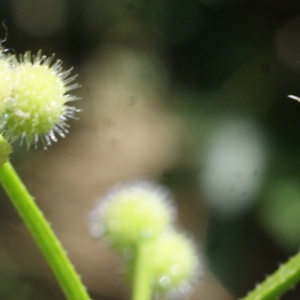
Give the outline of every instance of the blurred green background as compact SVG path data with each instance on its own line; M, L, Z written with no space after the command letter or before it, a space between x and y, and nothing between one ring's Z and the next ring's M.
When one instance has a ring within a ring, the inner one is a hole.
M83 111L78 122L72 122L71 135L46 151L25 151L25 147L15 143L12 160L58 234L95 299L128 299L129 290L121 280L119 260L100 242L88 237L88 213L112 185L125 179L147 177L154 178L171 188L177 200L181 228L190 232L206 259L207 277L195 285L195 291L185 299L235 299L244 295L290 256L298 251L300 242L300 104L286 96L300 94L300 2L296 0L80 0L1 0L0 5L0 21L4 20L8 28L8 38L2 45L7 51L18 54L30 49L34 55L41 48L46 56L54 53L63 60L65 69L73 66L83 87L75 93L84 99L76 104ZM64 299L53 278L2 191L0 205L0 299ZM300 299L300 291L297 287L281 299ZM0 36L4 39L6 29L0 27Z

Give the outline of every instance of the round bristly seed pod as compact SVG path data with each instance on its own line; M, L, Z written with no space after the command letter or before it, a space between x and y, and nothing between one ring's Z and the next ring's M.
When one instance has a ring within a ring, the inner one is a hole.
M153 238L158 235L168 227L172 223L175 212L171 204L169 191L165 188L153 182L145 180L137 180L114 187L94 210L91 216L92 221L91 230L94 236L104 237L113 248L120 251L123 251L131 247L135 248L141 240Z
M77 76L68 77L73 69L62 71L62 61L58 60L51 66L54 55L50 57L42 56L41 51L39 51L36 56L32 57L30 52L26 52L23 56L20 56L20 61L15 63L13 71L13 86L11 96L7 105L5 115L7 119L6 123L7 129L6 133L8 137L14 139L21 136L21 143L25 140L28 148L33 143L36 147L40 138L45 148L58 140L56 134L64 138L68 131L69 124L67 124L68 118L76 118L75 115L79 110L72 106L66 105L69 102L80 98L67 94L69 91L79 87L77 83L69 85Z
M177 298L191 290L193 281L194 281L203 275L204 263L200 260L202 260L192 241L185 235L173 230L168 230L158 237L152 242L152 256L148 259L151 259L153 286L154 293L158 296L164 295L173 298Z

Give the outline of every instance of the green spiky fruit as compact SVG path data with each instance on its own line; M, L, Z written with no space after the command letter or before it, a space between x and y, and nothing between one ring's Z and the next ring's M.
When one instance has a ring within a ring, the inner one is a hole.
M185 235L178 233L174 230L170 230L161 235L153 241L152 246L153 255L149 258L152 262L153 286L155 291L159 294L177 293L184 292L190 287L190 282L202 272L197 253L193 244Z
M135 247L138 242L142 239L155 237L163 231L169 226L173 218L173 210L169 203L169 194L165 189L153 183L145 181L139 181L116 187L93 212L93 222L94 226L108 241L114 248L121 250L131 246Z
M0 80L1 84L0 95L0 114L2 117L5 111L6 105L9 100L11 96L12 91L13 79L12 81L13 71L11 65L10 57L6 57L4 56L0 58ZM0 125L0 129L5 125L4 123Z
M68 83L74 80L76 76L67 78L71 71L62 71L60 60L50 66L53 57L47 58L39 52L36 57L32 58L30 52L26 52L20 59L21 61L14 66L13 79L13 87L10 100L7 106L7 126L9 135L20 136L25 139L28 146L32 143L36 144L40 137L45 147L53 142L57 141L55 133L63 137L68 132L66 120L74 117L74 113L78 111L77 109L66 105L68 101L76 100L76 97L65 94L70 90L79 86L75 84L68 86Z

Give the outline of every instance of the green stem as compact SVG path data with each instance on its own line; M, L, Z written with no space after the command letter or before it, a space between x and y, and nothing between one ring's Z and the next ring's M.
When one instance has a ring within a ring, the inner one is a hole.
M151 300L151 282L152 278L151 265L151 256L152 258L151 249L151 241L144 240L139 243L137 250L137 254L135 262L134 270L133 283L134 284L133 289L133 293L132 300Z
M91 300L87 292L73 266L69 260L64 249L62 248L61 244L50 227L43 214L37 206L33 198L29 193L21 180L10 163L6 162L0 170L0 180L4 189L36 242L56 277L65 295L68 300Z
M288 260L285 264L281 265L278 270L268 277L265 281L260 284L244 298L241 300L270 300L277 299L287 291L293 287L300 279L300 252Z

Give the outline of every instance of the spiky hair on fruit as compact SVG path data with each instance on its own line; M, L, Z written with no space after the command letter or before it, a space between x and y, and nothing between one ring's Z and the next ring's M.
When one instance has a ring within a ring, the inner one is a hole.
M68 77L73 68L63 71L62 66L62 61L58 60L51 65L54 55L47 57L40 51L33 57L29 51L19 57L19 61L15 58L12 64L12 88L10 97L6 102L6 109L4 115L7 130L5 134L9 139L21 138L21 145L24 139L28 148L33 143L36 148L40 139L44 147L50 146L53 142L57 142L56 134L63 138L68 132L69 125L67 119L77 119L75 115L80 110L73 106L70 106L65 103L79 99L78 97L68 94L68 92L79 87L77 83L70 84L77 76Z
M0 81L1 85L0 92L0 116L3 116L3 118L0 118L1 119L0 124L0 129L3 129L5 125L5 119L4 117L6 107L7 103L10 99L13 87L13 74L12 63L13 57L9 55L5 55L0 46Z

